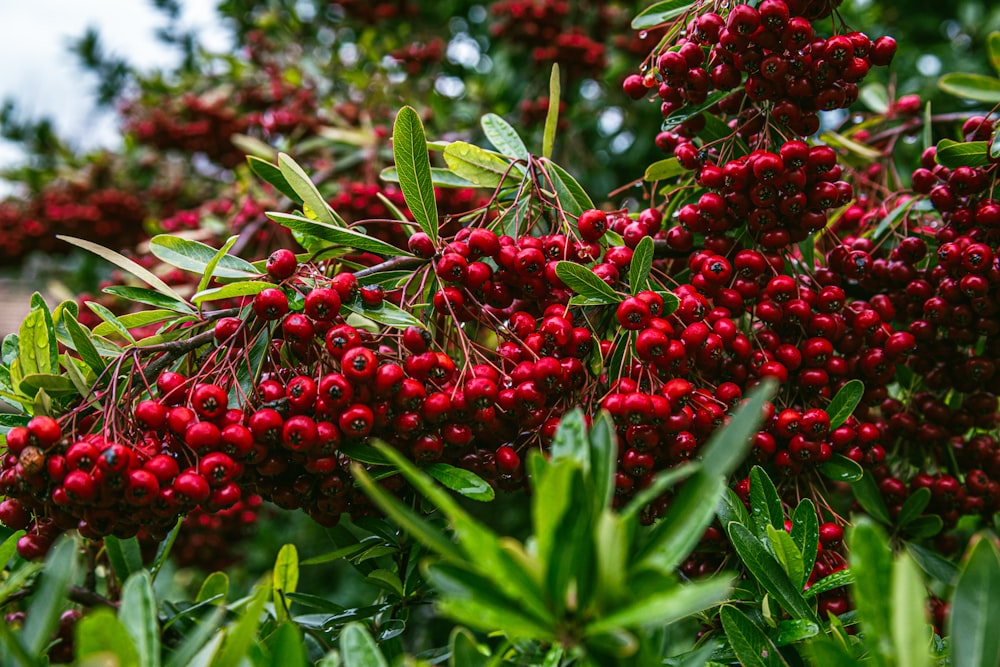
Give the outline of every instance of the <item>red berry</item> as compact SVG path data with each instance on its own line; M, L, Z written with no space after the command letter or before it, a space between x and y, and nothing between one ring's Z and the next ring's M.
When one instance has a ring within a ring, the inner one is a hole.
M269 276L274 280L279 282L288 279L294 274L298 264L297 258L293 252L287 249L277 249L268 258L266 262L266 270Z
M256 315L260 318L266 320L276 320L282 318L288 311L289 306L287 297L282 290L275 288L267 288L255 296L253 302L253 308Z

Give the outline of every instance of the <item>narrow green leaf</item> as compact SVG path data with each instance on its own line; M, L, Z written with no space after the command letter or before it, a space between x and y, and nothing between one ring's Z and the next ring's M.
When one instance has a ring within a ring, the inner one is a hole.
M469 499L484 502L491 502L495 497L495 493L492 487L480 477L471 471L442 463L436 463L423 468L426 472L444 486Z
M865 160L873 160L877 159L881 156L881 152L862 143L833 131L828 131L819 136L821 141L835 147L844 148L849 152Z
M916 564L906 552L902 552L896 559L892 574L892 609L891 626L897 664L909 667L928 667L932 664L929 649L932 632L926 614L926 596L924 583Z
M634 253L629 268L629 283L631 291L633 295L646 288L649 275L652 265L654 248L653 247L653 239L646 235L637 245L634 249Z
M581 211L596 208L591 198L575 178L561 166L549 160L545 160L544 165L560 197L560 202L568 212L578 209ZM571 200L576 204L567 207Z
M20 635L26 649L33 655L41 655L43 650L50 640L58 624L66 599L68 588L75 581L80 565L76 542L71 538L64 536L59 540L46 559L44 571L28 606L31 611L26 620Z
M207 660L212 660L223 639L223 633L218 632L218 628L225 616L226 610L224 606L220 605L204 619L200 620L195 628L184 635L183 640L169 655L164 667L193 667L200 664L208 665L208 662L198 663L195 657L205 654Z
M745 566L766 591L788 612L796 618L815 622L819 620L815 613L804 599L800 590L788 577L773 556L768 552L763 543L744 526L736 523L730 523L726 529L735 548Z
M481 148L473 144L461 141L456 141L448 144L444 151L444 159L450 170L458 176L478 186L491 188L495 188L505 181L512 183L523 175L523 171L508 160L498 154Z
M820 632L820 628L818 624L812 622L800 620L784 620L778 622L778 626L773 633L772 638L773 642L778 646L784 646L789 644L798 643L810 638L817 636Z
M706 580L687 582L667 591L656 591L647 596L641 597L633 603L610 613L587 625L584 632L587 637L621 628L644 628L659 627L702 611L718 604L726 598L731 588L732 580L724 576L717 576Z
M376 308L367 307L359 301L355 303L343 304L342 309L346 312L354 313L368 319L383 325L395 328L403 329L414 326L422 329L426 328L424 324L410 313L389 302L384 302Z
M135 302L153 306L156 308L173 310L179 313L192 314L196 312L188 303L178 300L154 290L141 287L118 285L112 285L102 289L102 292Z
M105 608L97 608L86 614L78 623L75 629L75 657L80 665L95 664L85 660L91 656L112 654L117 660L114 664L120 667L135 667L141 664L139 653L127 629L111 609Z
M935 579L950 586L956 581L959 570L955 564L943 558L932 550L912 542L906 542L905 546L907 551L924 572Z
M274 607L277 621L281 623L288 619L288 613L283 597L285 593L295 592L299 578L299 566L297 550L294 544L285 544L279 551L273 570L272 587Z
M601 411L593 421L589 432L590 450L590 479L592 483L592 506L594 510L594 516L598 516L603 509L610 507L615 489L614 479L617 468L618 446L615 426L610 415L605 411Z
M82 360L98 375L107 367L93 342L90 330L80 324L72 314L67 312L63 316L63 321L71 337L77 352Z
M160 641L160 630L157 617L157 606L152 587L152 581L148 572L140 569L130 576L122 588L122 599L118 614L119 619L133 641L138 653L140 667L157 667L161 664Z
M116 252L98 244L82 239L58 234L56 237L71 244L89 251L99 256L138 278L158 291L171 298L183 303L184 299L160 278L134 261L123 256Z
M963 166L978 167L988 164L989 142L983 141L957 142L949 139L943 139L937 143L936 159L938 164L950 168L955 168Z
M864 394L864 385L860 380L852 379L843 386L832 399L826 410L830 417L831 430L841 426L853 413Z
M183 519L179 517L174 526L163 541L159 544L150 569L151 575L154 581L167 559L180 531Z
M227 628L225 640L220 649L216 654L212 663L212 667L238 667L245 659L254 642L266 603L270 596L271 586L266 581L258 584L257 589L242 612L241 616L237 622Z
M42 373L25 375L21 380L19 384L19 390L26 395L33 396L39 390L43 390L53 396L71 393L77 393L78 389L72 380L68 376L49 374L43 374Z
M229 578L227 574L221 571L217 571L210 574L203 582L195 599L196 602L203 602L210 599L216 599L216 604L223 605L229 590Z
M207 288L214 276L214 272L221 260L235 244L240 237L235 235L228 238L227 240L208 263L205 269L205 273L200 280L196 291L200 292Z
M172 310L158 310L145 310L121 315L116 317L116 325L106 321L94 327L93 334L97 336L105 336L119 331L118 324L128 330L169 321L178 318L178 313Z
M298 195L285 178L278 166L271 163L256 156L248 155L247 161L252 171L260 178L274 187L280 192L297 204L302 204L302 198Z
M720 610L720 617L726 637L729 641L731 647L742 665L746 667L769 667L780 665L784 663L777 648L762 630L755 625L743 612L730 605L723 605Z
M773 551L792 583L797 584L800 588L804 585L809 573L804 567L803 556L795 542L789 534L783 530L777 529L769 525L766 529L768 540Z
M438 212L434 193L425 132L418 114L412 107L405 106L399 110L394 123L392 140L394 160L399 178L399 183L407 205L421 229L436 243L438 236Z
M623 299L611 287L589 269L579 264L568 261L559 261L556 265L556 274L566 285L576 293L590 299L606 299L606 303L618 303Z
M558 63L553 63L549 83L548 107L543 132L543 139L542 156L547 159L551 159L558 124L561 93L560 72Z
M492 113L487 113L481 118L480 123L486 137L490 142L501 154L515 159L527 161L530 157L524 142L515 129L501 117Z
M203 243L168 234L161 234L153 237L149 242L150 252L163 262L184 270L201 275L205 273L209 264L216 256L217 250ZM260 272L252 264L240 258L230 255L223 255L217 262L215 276L219 278L234 279L243 279L260 277Z
M278 628L268 639L268 644L271 654L271 667L306 667L306 665L312 665L312 661L307 661L305 653L305 644L301 633L297 625L292 622L284 622Z
M754 466L749 475L750 483L751 513L756 535L762 540L767 534L766 527L769 525L777 529L784 529L784 513L782 502L772 481L760 466Z
M382 538L375 536L369 536L356 543L347 545L333 551L301 561L300 566L306 566L326 563L351 557L373 546L373 543L378 544L382 544Z
M335 245L391 256L412 256L411 254L388 243L349 228L331 225L292 214L288 214L276 212L269 212L265 214L271 219L285 227L311 235Z
M1000 664L1000 634L996 629L996 619L1000 617L1000 597L996 593L1000 588L1000 555L989 534L980 534L968 550L958 578L951 604L951 612L949 622L952 664L967 667L993 667Z
M986 40L987 54L991 65L999 77L1000 75L1000 31L993 31L988 35Z
M451 171L450 169L438 167L431 167L430 171L431 175L432 183L435 187L452 188L462 188L475 187L476 184L461 177ZM380 172L380 179L387 182L394 183L399 183L399 174L396 167L387 167Z
M141 552L138 541L135 537L127 539L120 539L113 536L107 536L104 541L106 550L113 569L120 582L126 581L129 577L143 568Z
M262 281L242 281L227 284L219 287L202 290L192 296L192 302L198 305L209 302L245 296L253 296L270 287L274 287L273 283Z
M306 209L314 214L318 221L334 226L343 227L347 224L332 210L315 185L303 169L288 155L284 153L278 153L278 167L282 175L301 201Z
M814 597L821 594L853 583L854 579L853 574L848 567L837 571L813 583L804 594L804 597L809 598Z
M875 482L873 477L869 473L865 473L862 478L852 484L852 488L855 498L864 510L871 516L884 524L889 524L890 520L888 510Z
M837 481L852 483L859 481L864 474L864 469L856 462L840 454L834 454L830 459L820 465L820 471L828 478Z
M885 114L889 109L889 100L888 91L885 85L880 82L872 82L860 87L858 99L872 111L878 114Z
M89 309L100 317L104 323L108 324L112 330L130 343L134 343L135 339L128 330L128 327L122 324L116 315L107 308L99 303L94 301L89 301L85 303Z
M938 86L941 90L961 98L992 104L1000 104L1000 79L983 75L970 73L953 72L946 74L939 79Z
M620 514L624 518L637 515L645 506L679 483L692 475L702 467L700 462L690 461L673 468L660 471L648 485L639 490L622 510Z
M763 405L773 397L777 390L777 383L766 379L746 397L724 428L717 429L704 447L702 458L704 468L725 476L729 476L744 459L749 450L750 440L756 432L763 417Z
M933 145L933 125L932 104L931 100L928 99L924 107L923 116L922 143L923 150L925 150Z
M635 30L642 30L656 27L681 15L693 4L693 0L665 0L655 3L646 8L634 17L630 26Z
M852 595L873 662L877 665L892 665L891 600L886 589L892 579L892 555L885 532L869 518L860 516L848 532L848 543L851 569L855 579L852 589Z
M931 489L922 487L912 492L904 502L896 519L896 525L903 527L921 515L930 502L932 496Z
M35 332L36 337L35 345L39 355L47 354L47 361L50 372L58 369L58 343L52 314L42 295L35 291L30 298L31 312L39 312L42 316L42 327ZM76 304L72 303L75 311Z
M806 498L801 500L793 512L791 536L802 555L804 572L806 580L813 568L818 550L819 540L818 520L814 503L811 499ZM800 585L804 585L807 581L803 580Z
M365 578L365 582L378 586L395 594L401 599L405 597L405 591L398 574L390 570L384 569L377 569L369 573Z

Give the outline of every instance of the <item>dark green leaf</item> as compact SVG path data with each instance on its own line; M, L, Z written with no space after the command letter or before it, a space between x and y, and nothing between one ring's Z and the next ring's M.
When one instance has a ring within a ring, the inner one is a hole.
M267 161L255 156L249 155L247 161L252 171L260 178L274 187L280 192L297 204L302 204L302 200L285 178L279 168L275 165Z
M412 107L405 106L399 110L394 123L392 142L394 159L404 199L420 228L436 243L438 236L438 213L433 186L425 132L418 114Z
M331 225L292 214L288 214L276 212L267 212L267 216L281 225L290 229L303 232L335 245L391 256L412 256L411 254L390 244L375 238L348 228Z
M405 598L405 592L401 581L399 577L395 572L385 569L377 569L369 573L365 578L366 582L384 589L396 595L400 598Z
M865 473L858 481L852 484L852 488L855 498L864 510L872 517L885 524L889 524L890 520L888 510L873 478L869 473Z
M751 514L753 521L754 531L758 538L764 539L767 534L766 528L768 525L783 531L785 517L781 500L772 481L760 466L754 466L750 473L750 490Z
M147 571L139 570L130 576L123 586L121 603L118 614L119 619L133 641L138 653L140 667L157 667L161 664L160 647L160 630L157 617L157 606L152 587L152 581Z
M991 65L1000 77L1000 31L993 31L988 35L986 40L987 54Z
M885 532L869 518L860 516L848 532L848 542L851 569L855 579L852 589L852 596L866 637L870 639L868 647L875 664L883 665L891 664L891 599L887 591L892 575L892 555Z
M345 227L346 223L332 210L315 185L305 172L291 157L284 153L278 153L278 168L288 184L295 192L303 203L305 214L312 213L318 221L333 226Z
M831 430L840 426L851 416L864 394L864 385L860 380L852 379L843 386L832 399L826 410L830 418L830 426Z
M194 314L195 310L186 303L151 289L140 287L114 285L103 288L102 292L123 298L130 301L154 306L155 308L168 309L185 314Z
M751 529L752 520L748 511L743 502L733 489L727 488L718 512L720 522L724 526L731 522L737 522Z
M576 293L590 299L605 299L607 303L618 303L623 299L611 287L589 269L579 264L568 261L559 261L556 265L556 273L560 280Z
M495 493L492 487L480 477L471 471L442 463L436 463L426 467L425 471L440 483L446 487L465 497L482 502L491 502L495 497Z
M288 617L285 603L283 597L285 593L293 592L296 590L299 578L299 566L297 550L294 544L285 544L280 549L273 568L272 587L273 598L276 620L280 623L285 621Z
M1000 618L1000 596L996 595L1000 587L1000 555L989 534L980 534L968 551L960 572L952 600L949 622L952 664L970 667L994 667L1000 663L1000 634L996 627L996 619Z
M644 236L634 249L632 260L629 269L629 283L631 291L633 295L646 288L649 275L652 266L653 254L653 239L649 236Z
M454 173L449 169L437 167L431 167L430 171L432 182L435 187L454 188L462 188L475 187L476 184L461 177ZM380 172L380 177L383 181L395 183L399 183L399 175L396 167L387 167Z
M593 201L579 183L564 169L554 162L545 161L544 166L559 197L560 203L564 210L571 215L579 216L585 210L594 208Z
M749 667L770 667L784 663L776 647L762 630L755 625L744 613L730 605L723 605L720 611L720 618L727 638L734 652L742 665Z
M943 528L943 519L938 515L932 514L919 517L909 522L905 529L906 534L911 537L917 539L924 539L932 537L940 533Z
M686 173L687 170L682 167L676 158L668 158L660 160L649 165L644 174L644 180L650 182L671 179L682 174Z
M896 519L896 526L904 527L923 513L930 502L932 494L930 489L925 487L921 487L912 492L902 505Z
M368 444L358 443L345 443L339 449L339 451L355 461L369 465L384 466L391 465L391 462L377 449Z
M266 603L270 597L271 585L259 584L248 603L244 608L238 621L227 628L224 642L211 663L212 667L236 667L244 661L254 642Z
M160 234L149 240L150 252L162 261L183 270L202 275L216 255L217 250L200 242L168 234ZM230 255L224 255L218 262L215 272L216 277L235 279L257 278L260 274L251 264L240 258Z
M561 98L560 70L558 63L553 63L549 81L548 107L543 132L543 139L542 156L547 159L551 159L553 151L554 142L557 131Z
M955 582L958 575L958 567L953 563L943 558L931 549L912 542L906 542L905 547L918 565L931 577L950 586Z
M948 139L942 139L937 145L936 159L939 164L952 169L963 166L976 167L988 164L989 141L958 142Z
M183 518L179 518L174 526L163 541L159 544L150 569L151 575L154 581L167 559L180 531Z
M742 562L759 583L784 609L798 619L819 622L815 613L803 597L799 588L793 584L779 564L767 550L762 542L751 533L749 529L737 523L731 523L726 527L731 540Z
M490 655L488 648L478 643L474 636L467 630L461 627L457 627L452 630L449 643L450 652L449 667L487 667L487 660Z
M946 74L939 79L938 86L941 90L961 98L992 104L1000 104L1000 79L983 75L970 73L953 72Z
M74 344L76 350L80 357L96 374L100 374L107 366L93 342L91 332L78 322L72 314L67 312L63 316L63 320Z
M99 256L138 278L158 291L174 300L184 303L184 299L160 278L134 261L125 257L114 251L92 242L64 235L57 235L58 238L71 244L89 251Z
M522 139L514 128L501 117L492 113L487 113L481 118L480 123L486 137L490 142L501 154L515 159L528 161L530 155Z
M819 539L818 520L815 507L811 499L805 498L800 501L793 512L791 536L795 542L803 558L804 571L807 578L813 568L818 549Z
M321 564L351 557L369 548L374 544L378 544L382 543L382 539L377 536L369 536L356 543L347 545L331 552L310 558L301 562L300 565L304 566Z
M41 655L43 650L48 644L59 623L59 617L64 607L69 587L76 578L80 565L76 541L64 535L53 548L46 559L43 573L28 606L31 611L26 620L20 635L26 649L33 655Z
M837 481L852 483L859 481L864 474L863 468L856 462L840 454L834 454L830 459L820 465L820 469L824 476L830 479Z
M837 571L813 583L804 594L805 598L810 598L846 585L852 584L854 580L853 574L848 567Z
M632 21L631 26L634 30L643 30L661 25L683 14L693 4L692 0L665 0L651 5L635 16Z
M671 131L688 120L698 116L730 94L729 91L721 90L712 93L706 98L704 102L693 107L685 106L664 120L660 128L665 131Z
M505 180L511 181L522 176L523 172L515 165L500 155L463 141L456 141L448 144L444 151L444 160L452 172L478 186L492 188L499 186Z
M107 536L104 541L106 550L113 569L120 582L126 581L129 577L143 568L142 558L138 541L135 537L127 539L120 539L113 536Z

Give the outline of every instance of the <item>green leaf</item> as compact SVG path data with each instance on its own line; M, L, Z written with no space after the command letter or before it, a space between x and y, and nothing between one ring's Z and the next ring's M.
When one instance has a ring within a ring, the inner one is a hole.
M395 328L404 329L411 326L415 326L422 329L426 328L424 324L410 313L386 301L375 308L365 306L359 302L341 305L344 311L356 314L383 325Z
M487 667L487 659L490 655L488 648L478 643L475 637L467 629L460 627L455 627L452 631L449 642L450 654L448 667Z
M270 184L296 204L301 204L302 200L285 178L278 166L271 163L258 157L251 155L247 157L247 161L252 171L261 179Z
M388 663L372 637L361 623L351 622L344 626L340 634L339 645L344 667L388 667Z
M864 385L860 380L852 379L843 386L832 399L826 410L830 418L830 426L831 430L841 426L851 416L864 394Z
M871 474L866 472L859 481L852 483L852 488L855 498L864 510L872 517L885 524L889 524L890 520L888 510L875 482Z
M755 534L762 540L767 534L766 527L769 525L779 530L783 529L785 517L782 502L772 481L760 466L754 466L751 470L749 478L750 484L751 513Z
M1000 79L979 74L955 72L946 74L939 79L938 86L941 90L961 98L992 104L1000 104Z
M629 270L629 283L631 291L633 295L646 288L649 275L652 265L654 248L652 237L647 236L642 238L635 248Z
M281 623L288 619L286 604L283 598L284 593L295 592L299 578L299 566L297 550L294 544L285 544L279 551L273 570L272 588L274 607L277 621Z
M892 660L891 609L891 599L886 590L892 579L892 555L885 532L868 517L859 517L854 525L848 531L848 544L851 569L855 579L852 589L852 595L873 661L877 665L890 665Z
M1000 31L993 31L987 36L986 40L987 54L991 65L1000 77Z
M75 629L75 655L79 665L94 664L86 660L86 657L111 654L117 659L114 664L120 667L134 667L140 664L139 653L127 629L111 609L101 607L93 610L80 619ZM95 664L109 664L104 662Z
M172 310L146 310L124 314L115 318L116 325L106 321L96 326L93 331L93 335L104 336L119 331L119 325L129 330L172 320L178 317L178 313Z
M842 148L864 160L872 161L881 157L882 153L878 150L833 131L828 131L819 136L820 141L835 147Z
M69 587L76 578L80 565L76 542L72 539L64 536L56 544L46 559L43 574L28 605L31 611L26 620L20 635L26 649L33 655L41 655L51 638L58 625L60 615L64 607Z
M767 592L788 612L796 618L815 622L819 620L815 613L804 599L800 590L789 578L761 541L746 527L737 523L730 523L726 528L733 544L744 565Z
M124 582L133 574L143 569L142 556L137 538L121 539L111 536L107 536L104 541L106 550L113 569L120 582Z
M576 179L563 168L556 163L546 160L544 166L560 198L560 203L567 212L577 216L585 210L595 208L593 201ZM580 213L572 213L578 209Z
M615 426L609 413L601 411L593 421L589 432L590 450L590 474L592 501L595 517L604 509L610 507L615 489L614 479L617 468L618 446Z
M446 163L452 172L478 186L491 188L495 188L505 181L511 181L516 177L522 176L523 172L509 160L495 153L463 141L456 141L448 144L443 154Z
M366 582L384 589L396 595L400 598L405 598L405 591L398 574L393 571L385 569L376 569L368 574L365 578Z
M412 256L411 254L388 243L349 228L331 225L297 215L274 212L267 212L267 216L274 221L292 230L303 232L335 245L391 256Z
M47 328L45 315L42 310L38 309L29 312L20 325L18 341L19 349L18 357L22 371L25 375L34 374L51 374L54 368L49 351L56 348L55 340L50 343L50 332Z
M659 471L649 484L638 491L620 513L623 518L637 515L644 507L681 481L685 480L702 468L700 462L693 462L689 461L670 469Z
M502 154L515 159L527 161L530 155L522 139L514 128L501 117L492 113L487 113L481 118L480 123L487 140Z
M952 664L971 667L993 667L1000 664L1000 634L996 628L996 619L1000 617L1000 597L996 593L1000 588L1000 555L989 534L980 534L967 553L957 581L951 604L951 612L949 622Z
M834 454L831 458L821 464L820 469L823 474L828 478L837 481L852 483L859 481L864 474L863 468L856 462L840 454Z
M556 273L560 280L576 293L589 299L605 299L607 304L618 303L623 299L611 287L589 269L579 264L568 261L559 261L556 265Z
M153 237L149 242L150 252L162 261L183 270L198 274L204 274L209 264L216 256L217 250L203 243L167 234L161 234ZM260 276L260 272L243 259L230 255L223 255L219 261L214 274L219 278L238 279L255 278Z
M431 167L430 172L433 185L437 187L450 188L462 188L475 187L476 184L457 175L449 169L437 167ZM399 174L396 167L387 167L380 172L380 178L384 181L394 183L399 183Z
M915 562L906 552L902 552L896 559L892 574L892 607L891 626L897 664L909 667L930 667L931 663L929 648L932 634L926 614L926 596L924 583Z
M912 542L905 542L905 548L924 572L935 579L950 586L956 581L959 570L955 564L943 558L932 550Z
M107 366L93 342L90 330L78 323L77 319L69 312L63 314L63 321L80 357L96 374L100 374Z
M726 637L729 641L731 647L742 665L746 667L769 667L784 663L777 648L762 630L755 625L743 612L730 605L723 605L720 610L720 617Z
M665 0L651 5L635 16L630 25L635 30L642 30L655 27L667 22L683 14L693 4L693 0Z
M382 544L382 538L373 535L365 538L359 542L347 545L330 552L301 561L300 565L304 566L320 564L348 558L368 549L374 544Z
M229 590L229 578L227 574L221 571L217 571L210 574L203 582L195 599L196 602L202 602L214 598L218 598L216 604L223 605Z
M421 229L436 243L438 236L438 212L433 187L425 133L419 115L412 107L405 106L399 110L394 123L392 140L394 160L399 177L399 183L406 203Z
M442 463L436 463L428 466L424 469L430 476L446 487L467 498L482 502L489 502L495 499L495 493L492 487L480 477L469 470Z
M813 583L805 593L803 597L810 598L821 594L853 583L854 579L853 574L848 567L837 571Z
M819 540L818 520L815 507L811 499L805 498L800 501L793 513L791 535L803 558L803 568L807 579L813 568L818 550ZM805 585L805 579L800 584Z
M48 367L54 372L58 367L58 344L55 327L52 315L47 304L39 293L35 291L30 298L31 312L40 312L42 317L42 327L35 332L36 338L35 345L40 356L47 354ZM73 309L77 308L74 302ZM19 334L20 338L24 336Z
M318 221L333 226L345 227L346 223L332 210L304 170L288 155L284 153L278 153L278 167L282 175L303 203L304 211L313 213Z
M938 142L936 158L938 164L950 168L956 168L961 166L978 167L988 164L989 142L985 141L957 142L949 139L943 139Z
M793 584L797 584L800 588L804 585L810 573L804 569L803 556L795 542L789 534L783 530L767 525L766 530L768 539L772 550Z
M307 662L303 638L298 626L290 622L286 622L281 624L275 632L268 638L268 642L271 654L271 667L304 667L308 664L312 666L312 661Z
M718 604L726 598L731 588L732 580L724 576L717 576L706 580L686 582L667 591L653 591L621 609L612 612L587 625L584 630L584 634L589 637L621 628L651 628L665 625L705 610Z
M218 628L225 616L227 610L221 605L205 618L200 620L193 630L185 634L182 643L171 652L164 667L193 667L197 665L208 665L207 660L211 659L217 651L223 639L223 633L218 632ZM196 656L206 655L206 662L196 662Z
M56 237L71 244L89 251L99 256L138 278L161 293L179 302L184 303L184 298L157 276L134 261L123 256L116 252L98 244L82 239L58 234Z
M0 546L0 571L2 571L6 565L15 554L17 541L25 534L25 530L18 530L6 538Z
M645 181L650 182L671 179L683 174L687 171L681 166L676 158L668 158L660 160L649 165L646 170L643 177Z
M196 291L200 292L206 289L214 276L214 273L219 263L222 259L235 244L239 237L234 235L228 238L227 240L208 263L203 276L200 280Z
M253 296L270 287L274 287L273 283L262 281L243 281L226 284L219 287L201 290L192 296L192 302L199 306L204 303L226 299L245 296Z
M549 81L548 107L543 132L542 156L547 159L551 159L553 151L554 142L557 131L561 98L560 70L558 63L553 63Z
M921 515L930 502L932 495L931 490L925 487L921 487L910 494L902 505L896 519L896 525L903 527Z
M110 329L132 344L136 341L127 328L112 311L95 301L89 301L85 303L89 309L100 317L105 324L109 325Z
M180 531L183 522L183 518L179 517L174 526L163 541L159 544L150 569L151 575L154 581L167 559Z
M121 604L118 614L120 620L133 641L138 653L140 667L157 667L161 664L160 655L160 630L157 617L157 606L152 587L152 581L148 572L143 569L131 575L123 586Z
M271 586L265 582L258 584L257 589L250 599L237 622L227 628L225 641L211 663L212 667L238 667L245 659L254 642L264 609L271 592Z
M67 376L50 374L31 374L23 376L19 384L19 390L26 395L33 396L39 390L43 390L52 395L72 393L79 393L79 390L71 379Z
M728 477L744 459L749 450L750 440L755 434L762 420L764 404L772 399L777 390L777 382L765 380L747 396L725 427L715 431L705 446L702 453L702 462L705 469Z
M885 114L889 109L889 100L888 91L885 85L880 82L872 82L860 87L858 99L872 111L878 114Z
M194 314L195 310L185 302L178 300L154 290L141 287L116 285L103 288L102 292L135 302L153 306L156 308L173 310L179 313Z
M819 634L820 630L819 625L812 622L800 620L785 620L779 622L773 634L773 641L778 646L784 646L789 644L798 643L815 636Z

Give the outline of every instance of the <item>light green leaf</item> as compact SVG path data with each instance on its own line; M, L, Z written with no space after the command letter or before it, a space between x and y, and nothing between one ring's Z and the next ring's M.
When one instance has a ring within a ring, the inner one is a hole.
M953 72L946 74L939 79L938 86L941 90L961 98L992 104L1000 104L1000 79L983 75L970 73Z
M546 160L544 164L547 171L560 198L560 202L566 211L571 212L579 208L580 214L585 210L596 208L593 201L576 179L568 172L556 163Z
M56 237L71 244L89 251L99 256L138 278L166 296L183 303L184 298L157 276L137 263L108 248L86 240L58 234Z
M959 575L952 601L949 623L952 664L964 667L993 667L1000 664L1000 634L996 628L996 619L1000 617L1000 597L996 593L1000 588L1000 555L989 534L980 534L968 551Z
M178 313L172 310L145 310L116 316L116 325L106 321L94 327L93 334L99 336L105 336L119 331L118 325L124 327L129 330L172 320L178 317Z
M559 261L556 265L556 273L560 280L576 293L586 298L595 300L604 298L609 304L622 302L622 297L615 292L611 287L589 269L579 264L568 261Z
M222 259L235 244L239 237L235 235L228 238L227 240L208 263L203 276L200 280L196 291L200 292L207 288L214 276L214 273L219 263Z
M335 245L391 256L412 256L410 253L378 239L348 228L331 225L292 214L288 214L276 212L269 212L265 214L271 219L285 227L311 235Z
M561 95L560 72L558 63L553 63L549 81L549 100L543 132L543 139L542 156L547 159L551 159L558 124Z
M224 642L220 649L214 652L215 656L212 662L212 667L237 667L244 661L254 642L264 609L271 592L271 585L266 581L260 583L247 604L244 608L238 621L227 628Z
M527 161L530 157L527 149L522 139L514 128L501 117L492 113L487 113L481 118L480 123L486 137L490 142L501 154L515 159Z
M203 582L195 599L196 602L202 602L213 598L217 598L216 604L223 605L229 590L229 578L227 574L221 571L217 571L210 574Z
M463 141L456 141L448 144L444 151L444 160L453 173L462 178L482 187L495 188L505 181L510 181L512 185L514 180L523 176L523 171L516 165L498 154Z
M306 665L312 665L312 661L307 661L305 653L305 644L301 633L297 625L291 622L284 622L268 639L268 643L271 654L271 667L306 667Z
M868 517L859 517L854 525L848 531L848 544L851 569L855 579L852 589L852 595L873 662L877 665L892 665L891 598L885 589L892 580L892 555L885 532Z
M387 301L375 308L366 307L360 302L341 305L343 311L356 314L383 325L395 328L404 329L411 326L426 328L424 324L410 313Z
M110 608L97 608L81 618L75 629L75 655L79 664L96 664L86 661L88 657L110 654L116 658L115 666L120 667L136 667L140 664L139 653L127 629Z
M461 177L454 173L449 169L437 167L431 167L430 172L433 185L437 187L452 188L462 188L475 187L476 184ZM380 172L380 178L384 181L394 183L399 183L399 174L396 167L387 167Z
M64 536L55 545L45 561L45 567L39 584L36 584L35 591L28 604L31 611L26 620L20 635L26 649L33 655L40 655L48 644L58 624L60 615L63 609L69 587L75 581L80 565L76 542L71 538Z
M800 588L804 585L809 573L804 567L803 556L795 542L790 535L783 530L776 529L772 526L768 525L766 529L768 539L772 550L793 584L797 584Z
M853 583L854 579L853 574L848 567L837 571L813 583L804 594L805 599L811 598L821 594Z
M85 303L89 309L100 317L105 324L109 325L112 331L116 333L129 342L134 343L135 339L131 334L126 326L120 322L119 318L114 313L104 306L97 302L93 301L89 301Z
M118 614L120 620L133 641L138 653L140 667L157 667L161 664L160 647L160 630L157 617L157 606L152 587L152 581L148 572L144 570L139 570L130 576L122 588L122 599Z
M150 252L163 262L184 270L201 275L205 273L209 264L216 256L217 250L203 243L168 234L160 234L149 240ZM231 255L224 255L219 259L214 275L219 278L236 279L256 278L260 276L260 272L256 270L254 266L242 259Z
M660 160L649 165L644 174L644 180L650 182L671 179L682 174L686 173L687 170L682 167L676 158L668 158Z
M490 656L489 648L480 644L468 629L456 626L452 631L449 642L450 654L448 667L487 667L487 660Z
M304 210L313 213L318 221L334 226L345 227L346 223L332 210L304 170L288 155L284 153L278 153L278 167L281 174L303 203Z
M659 627L702 611L718 604L726 598L731 588L732 580L724 576L717 576L707 580L688 582L667 591L654 591L623 608L612 612L589 624L584 630L585 636L592 636L620 628L644 628Z
M0 547L0 571L4 570L3 569L16 552L16 545L18 540L25 534L25 530L19 530L14 532L4 540Z
M96 374L100 374L107 366L93 342L91 331L79 323L72 313L66 312L63 316L63 321L80 357Z
M135 302L153 306L156 308L173 310L179 313L188 314L193 314L197 311L184 301L180 301L155 290L141 287L118 285L103 287L102 292Z
M492 487L480 477L469 470L442 463L435 463L424 468L425 472L449 489L472 500L483 502L491 502L495 497L495 493Z
M924 583L916 564L906 552L902 552L896 559L892 574L892 611L891 624L897 664L909 667L928 667L932 664L929 649L932 632L926 614L926 596Z
M988 164L989 142L983 141L957 142L949 139L943 139L938 142L936 157L938 164L950 168L956 168L961 166L978 167Z
M262 281L242 281L227 284L219 287L202 290L192 296L192 302L198 305L209 302L245 296L253 296L270 287L274 287L273 283Z
M412 107L405 106L399 110L394 123L392 140L394 160L404 198L418 225L436 244L438 236L438 212L433 187L425 133L419 115Z
M635 30L642 30L658 26L681 15L693 4L693 0L666 0L652 4L634 17L630 26Z
M299 566L297 550L294 544L285 544L279 551L273 570L272 589L275 612L277 621L281 623L288 619L286 604L283 598L285 593L295 592L299 578Z
M987 53L991 65L1000 77L1000 31L992 31L987 37L986 41Z
M635 248L631 263L629 269L629 283L631 291L633 295L646 288L650 271L652 266L654 246L652 237L647 236L642 238Z
M51 374L54 368L49 351L57 348L54 340L50 342L50 332L47 327L45 315L40 308L30 311L21 324L18 338L20 366L25 375L38 374Z

